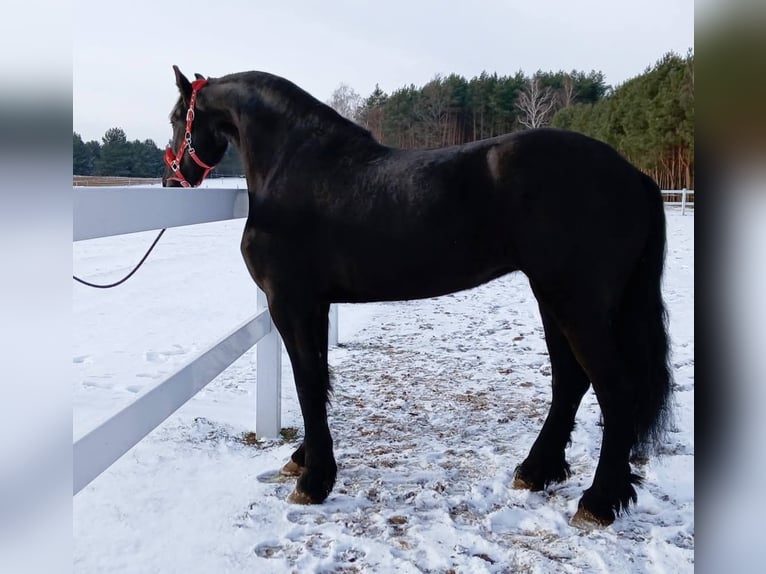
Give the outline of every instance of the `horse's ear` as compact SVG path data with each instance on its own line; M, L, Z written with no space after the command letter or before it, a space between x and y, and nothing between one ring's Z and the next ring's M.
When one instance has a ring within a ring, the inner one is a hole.
M205 78L204 76L198 73L195 73L194 75L196 80L204 80Z
M176 65L173 65L173 69L175 73L176 84L185 103L188 105L191 98L192 90L191 84Z

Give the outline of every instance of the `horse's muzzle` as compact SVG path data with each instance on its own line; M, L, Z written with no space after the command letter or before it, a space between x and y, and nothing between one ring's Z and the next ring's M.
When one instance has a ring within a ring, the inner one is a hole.
M179 181L175 179L171 179L170 176L163 176L162 181L162 186L165 187L183 187L180 181Z

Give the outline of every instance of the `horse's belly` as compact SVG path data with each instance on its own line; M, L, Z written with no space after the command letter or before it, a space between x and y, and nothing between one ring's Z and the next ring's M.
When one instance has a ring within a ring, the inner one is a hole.
M439 296L475 287L515 270L515 266L483 252L457 254L447 249L436 251L425 251L411 248L407 250L393 250L376 257L369 257L362 260L339 262L341 269L334 284L332 298L339 301L356 302L387 301L417 299Z

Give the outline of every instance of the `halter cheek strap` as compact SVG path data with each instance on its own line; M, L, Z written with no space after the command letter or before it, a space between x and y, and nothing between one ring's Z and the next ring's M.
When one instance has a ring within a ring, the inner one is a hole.
M209 82L204 79L192 82L192 92L187 113L184 139L178 151L174 153L172 147L168 146L165 151L164 160L165 164L170 168L174 175L167 179L179 181L184 188L195 187L201 184L215 166L210 166L201 160L198 156L192 144L191 131L194 118L194 110L198 92ZM182 173L180 168L182 159L185 152L187 152L193 161L204 170L203 175L194 187L187 180Z

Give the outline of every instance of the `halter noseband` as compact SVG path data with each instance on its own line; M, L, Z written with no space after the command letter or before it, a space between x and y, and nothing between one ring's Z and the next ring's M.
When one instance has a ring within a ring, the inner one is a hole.
M184 139L177 153L174 153L171 146L167 146L164 157L164 163L173 171L174 175L166 180L172 180L179 181L182 187L195 187L201 184L215 166L210 166L201 160L198 156L192 144L191 135L192 124L194 119L194 108L198 92L208 83L207 79L192 81L192 92L186 117L186 123ZM203 175L196 185L192 186L181 172L180 167L185 150L197 165L204 169Z

